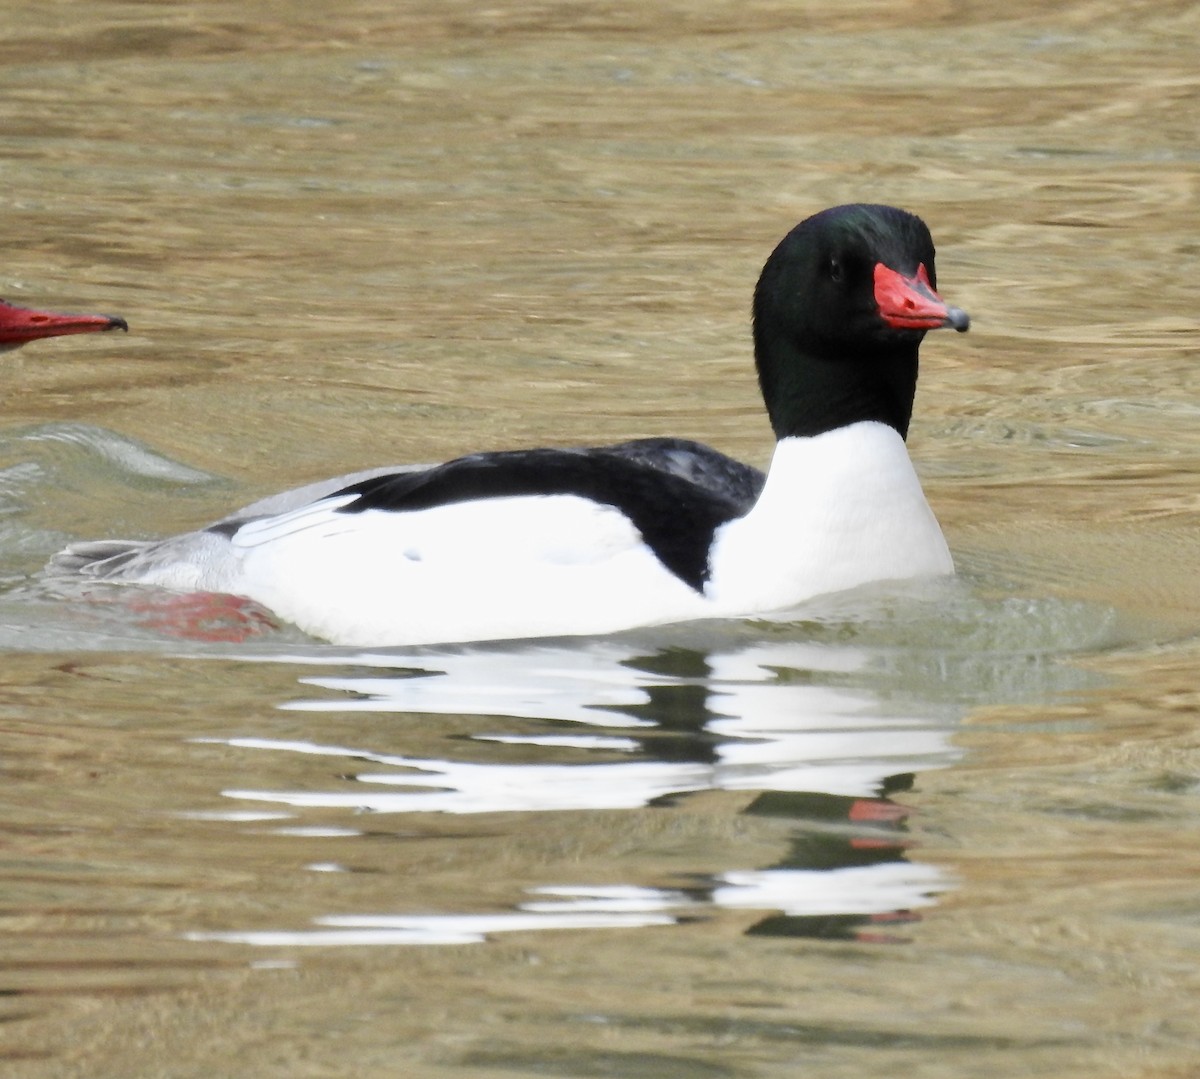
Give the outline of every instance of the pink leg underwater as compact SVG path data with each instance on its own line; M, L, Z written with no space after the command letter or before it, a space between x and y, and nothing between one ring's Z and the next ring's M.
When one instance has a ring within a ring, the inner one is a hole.
M219 593L200 592L187 594L161 593L140 596L128 606L138 615L140 624L182 639L218 642L241 642L275 631L280 627L265 609L251 601L237 596Z

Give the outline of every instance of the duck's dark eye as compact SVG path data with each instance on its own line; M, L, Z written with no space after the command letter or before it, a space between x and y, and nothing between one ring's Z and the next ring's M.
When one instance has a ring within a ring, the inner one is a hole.
M841 262L836 258L831 258L828 263L827 268L829 279L835 282L842 282L844 275L844 271Z

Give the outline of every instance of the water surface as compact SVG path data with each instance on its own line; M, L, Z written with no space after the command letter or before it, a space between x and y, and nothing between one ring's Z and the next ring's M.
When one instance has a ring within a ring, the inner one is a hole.
M1197 678L1200 432L1196 373L1197 10L1185 4L950 5L374 3L71 4L14 8L1 43L0 198L8 234L0 293L17 302L123 313L131 335L49 341L6 357L0 463L3 834L2 1060L13 1076L862 1076L1186 1076L1200 1068ZM276 489L367 465L442 458L465 450L670 434L700 438L761 465L771 448L750 368L748 298L762 260L791 224L822 206L849 200L891 201L921 213L938 241L941 291L975 318L969 336L928 340L910 447L963 573L952 586L830 601L799 622L677 627L602 639L355 654L269 627L245 642L179 639L153 602L63 603L31 587L30 576L68 538L166 534Z

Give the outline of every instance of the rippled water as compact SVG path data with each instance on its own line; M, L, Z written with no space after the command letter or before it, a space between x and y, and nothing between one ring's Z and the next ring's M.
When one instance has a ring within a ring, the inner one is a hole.
M1185 4L941 5L375 3L27 5L13 10L0 43L0 199L8 237L0 293L17 302L123 313L131 335L45 342L5 357L0 453L0 768L3 774L0 1059L12 1076L863 1076L1184 1077L1200 1072L1196 821L1200 820L1197 345L1198 11ZM971 335L927 342L911 448L962 571L954 584L831 599L804 622L688 625L600 639L362 654L325 647L288 630L214 615L202 640L179 636L156 596L69 603L40 591L31 575L67 538L162 534L214 518L262 493L370 464L439 458L468 449L671 434L700 438L761 464L770 448L748 358L748 296L762 259L792 223L823 205L856 199L896 202L923 214L938 240L941 290L975 317Z

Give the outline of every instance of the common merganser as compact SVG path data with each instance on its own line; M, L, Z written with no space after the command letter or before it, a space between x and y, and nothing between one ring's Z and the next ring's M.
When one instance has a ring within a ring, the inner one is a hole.
M0 299L0 351L10 351L36 339L93 332L101 332L115 329L128 330L126 320L117 316L94 314L66 314L19 307Z
M314 636L349 646L393 646L600 633L694 619L759 615L789 609L814 597L878 581L953 574L953 560L906 451L922 338L932 328L968 329L969 317L937 295L933 243L925 223L908 212L884 205L851 204L825 210L796 225L767 260L753 297L753 338L760 386L777 442L767 477L705 446L681 440L653 439L602 447L484 452L433 465L361 473L262 500L203 529L160 541L102 541L71 546L51 563L50 575L142 584L187 593L220 593L249 599Z

